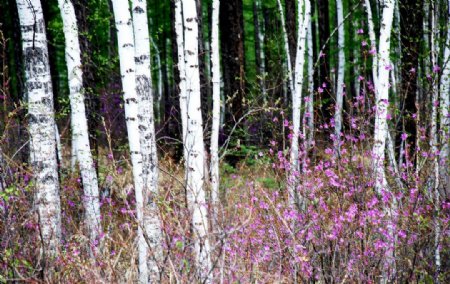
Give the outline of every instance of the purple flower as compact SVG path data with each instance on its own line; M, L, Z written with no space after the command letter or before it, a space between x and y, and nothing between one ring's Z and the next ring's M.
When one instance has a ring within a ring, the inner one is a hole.
M440 67L438 65L434 65L433 68L433 72L436 73L440 72Z

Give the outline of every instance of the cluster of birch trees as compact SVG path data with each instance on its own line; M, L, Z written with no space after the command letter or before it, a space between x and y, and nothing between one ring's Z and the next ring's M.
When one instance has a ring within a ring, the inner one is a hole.
M390 191L385 164L398 168L405 158L405 143L410 142L413 149L418 147L417 125L408 121L400 124L401 132L389 128L389 103L398 104L406 117L420 112L423 103L430 112L430 147L433 157L432 191L437 205L448 193L450 183L448 169L450 119L449 114L450 88L450 1L439 0L402 2L397 0L359 1L338 0L334 3L322 0L276 0L274 7L281 31L285 93L290 95L285 106L291 111L292 133L290 148L290 161L293 172L288 178L289 202L296 207L303 202L296 189L301 177L301 148L310 148L314 139L315 125L319 124L318 113L334 121L333 144L335 156L339 157L345 128L345 95L359 96L365 92L356 77L367 76L373 82L375 109L373 133L372 166L377 192ZM220 207L219 192L219 135L224 127L224 120L235 122L246 114L243 105L245 98L244 30L242 26L242 1L212 0L209 13L212 20L206 20L210 34L204 41L198 0L173 0L174 55L179 78L177 82L185 174L186 198L190 215L198 277L205 283L211 283L213 248L209 232L214 231ZM158 156L155 128L155 94L162 94L153 87L150 24L146 0L111 0L112 5L129 148L132 170L136 209L139 282L158 281L160 263L163 257L162 247L163 233L157 205L158 187ZM28 114L29 158L34 180L36 208L42 233L42 252L50 259L58 255L61 238L60 188L57 146L59 135L55 121L54 96L44 14L40 0L16 0L21 36L23 68L25 73L23 97L26 101ZM102 229L99 194L99 186L88 126L79 25L72 0L58 0L65 41L65 59L68 77L70 108L72 167L79 166L84 194L85 223L91 243L101 242ZM254 0L255 55L258 67L258 86L265 108L272 94L269 87L270 71L265 53L267 49L265 1ZM364 15L361 28L370 38L371 69L367 75L350 72L349 54L355 61L354 51L359 52L360 46L349 40L360 32L346 29L347 23L357 9ZM204 130L202 76L210 80L212 105L207 116L212 116L210 142L205 144ZM422 76L433 73L430 94L419 88L417 72ZM422 63L409 54L420 53L420 39L428 48ZM337 60L330 60L330 40L336 36ZM440 266L440 246L436 244L435 265ZM414 38L414 24L421 27L421 38ZM407 131L409 138L398 142L397 134ZM407 18L411 9L421 9L414 12L415 21ZM335 5L335 22L327 10ZM401 60L392 61L392 53L400 53ZM436 232L437 243L441 231L437 223ZM100 245L91 247L93 257ZM331 64L335 65L335 73L328 71ZM208 57L201 55L206 49Z

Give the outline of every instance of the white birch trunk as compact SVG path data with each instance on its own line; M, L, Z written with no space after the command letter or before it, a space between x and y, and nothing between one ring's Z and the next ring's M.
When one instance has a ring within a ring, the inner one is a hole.
M201 111L200 75L199 70L198 47L198 20L195 0L182 0L182 5L184 29L186 70L187 121L187 125L185 141L185 147L187 154L185 164L187 172L187 198L189 209L192 215L192 219L194 250L196 257L196 263L199 280L204 283L211 283L211 272L212 266L210 252L211 249L208 238L208 225L206 196L204 188L205 170L204 164L205 160L205 150L203 138L203 125Z
M439 152L438 125L438 112L439 114L438 106L439 96L438 81L436 78L432 83L432 96L431 101L432 111L431 115L430 146L433 154L434 186L433 191L435 215L434 221L435 237L434 243L435 249L435 272L436 270L435 279L437 281L441 269L440 244L440 239L441 229L438 215L440 210L440 195L439 191L440 181L439 158L438 150ZM430 29L431 35L430 41L431 49L431 64L433 67L438 65L439 47L439 40L438 42L439 30L435 27L439 24L438 19L436 3L431 2L431 25Z
M158 165L154 123L153 100L151 70L151 62L149 32L147 14L147 4L146 0L132 0L132 8L135 50L136 76L136 90L139 103L139 114L140 146L142 158L142 166L143 170L142 174L144 206L144 226L150 250L153 254L148 261L148 265L151 282L159 282L159 271L158 264L162 259L162 233L156 200L158 196Z
M374 161L373 164L375 176L375 185L376 191L380 193L382 189L386 189L387 184L384 166L386 142L388 128L387 123L387 109L389 102L389 69L391 69L389 56L390 50L390 41L393 17L394 9L394 0L386 0L384 4L380 33L378 69L376 88L376 99L375 127L374 136L373 157Z
M292 94L293 129L292 132L292 140L290 157L292 170L299 173L299 141L301 121L302 94L304 73L306 36L311 14L310 0L302 0L298 2L298 28L297 49L294 78L294 91ZM292 205L300 203L299 202L296 190L297 180L295 172L289 188L290 201ZM303 15L303 5L306 7Z
M377 55L373 56L372 71L373 82L375 87L375 90L378 90L378 60L377 45L374 27L373 17L372 15L372 11L369 0L365 0L365 5L368 18L368 27L369 37L371 44L371 48L374 49Z
M144 201L143 196L142 159L141 152L139 123L138 118L139 114L138 99L136 89L135 62L135 55L132 20L129 8L128 1L120 0L112 0L117 36L121 77L124 95L125 109L125 115L127 128L133 175L136 200L136 211L138 226L137 239L138 237L138 249L139 283L148 283L148 276L147 257L148 247L143 234L144 225L143 210Z
M288 74L287 75L289 88L291 93L294 93L294 79L293 77L294 75L292 71L292 60L290 56L290 53L288 39L286 28L284 13L283 7L280 0L277 0L279 10L280 14L281 23L283 36L285 53L286 53L287 67ZM301 16L301 10L300 9L299 12L299 20ZM303 7L300 4L299 5L299 7ZM298 1L301 2L301 0Z
M210 167L212 191L211 194L211 201L214 207L213 210L214 214L213 218L214 222L217 218L217 207L219 203L219 162L218 147L220 123L221 99L220 97L221 87L220 58L219 49L219 16L220 0L213 0L212 7L211 50L212 85L213 97L212 123L211 142L210 150L211 158Z
M395 4L395 0L385 0L382 12L383 13L380 26L379 54L375 55L373 59L373 64L376 64L377 71L373 66L374 77L375 93L375 101L376 109L375 113L374 138L374 143L372 151L373 159L373 169L375 181L375 189L378 194L381 194L383 190L389 190L387 182L384 164L385 158L386 142L388 138L388 128L387 119L389 100L389 75L392 68L390 58L390 42ZM389 281L391 276L395 274L395 269L394 249L387 252L382 278L380 281L383 283ZM391 211L396 205L394 200L390 207L385 209L386 216L393 223ZM373 26L369 26L369 33L372 43L372 48L375 48ZM393 226L389 223L388 228L389 233L395 241ZM367 9L369 15L370 9Z
M442 146L440 153L441 177L443 182L444 192L449 195L450 191L450 172L449 168L450 144L450 118L449 114L450 106L450 1L448 1L447 30L444 53L443 64L443 69L440 81L440 121L441 123L440 142Z
M309 98L307 106L307 112L309 117L307 119L308 132L307 143L307 149L311 148L314 138L314 75L313 49L312 20L310 22L308 33L308 80Z
M161 107L161 103L163 92L162 71L161 58L159 49L157 45L154 41L152 37L150 37L149 40L155 51L155 55L156 63L158 74L157 82L156 111L156 118L157 122L161 122L162 120Z
M258 26L258 33L257 33L259 44L260 44L259 49L259 55L258 53L260 63L259 70L259 76L261 76L260 81L260 87L262 92L264 104L267 100L267 91L265 85L265 75L266 71L265 64L265 53L264 49L265 33L264 20L263 22L261 15L260 17L261 8L261 4L260 0L255 0L256 9L254 17L256 17L256 21L255 22Z
M39 217L39 223L43 246L41 250L46 261L57 256L61 238L61 213L56 149L55 140L55 125L53 103L53 95L48 54L45 24L40 0L16 0L21 30L23 54L26 80L25 84L28 101L28 106L30 146L30 159L35 181L35 203Z
M186 79L186 66L184 46L183 17L182 5L181 0L175 0L175 29L177 45L178 61L178 67L180 79L179 87L180 89L180 108L182 127L182 135L183 145L185 145L185 140L187 133L187 102ZM184 147L184 156L187 157L186 149Z
M336 102L334 119L335 121L335 155L340 157L340 146L342 126L343 99L344 87L345 63L345 56L344 49L345 39L343 19L343 7L342 0L336 0L336 4L338 32L338 70L337 74L336 95Z
M91 243L96 242L102 232L100 207L98 181L91 152L85 106L83 90L81 52L79 40L77 22L74 7L70 0L58 0L58 4L63 22L63 27L65 39L65 53L69 82L69 95L71 110L72 146L74 146L76 159L79 163L83 186L84 193L83 200L86 213L86 225L88 229Z

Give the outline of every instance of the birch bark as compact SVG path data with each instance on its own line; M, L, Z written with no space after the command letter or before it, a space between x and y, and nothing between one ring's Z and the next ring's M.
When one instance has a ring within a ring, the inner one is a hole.
M369 0L365 0L365 4L368 20L368 26L369 38L371 43L371 47L375 53L376 54L377 54L377 45L374 27L374 25L371 6ZM377 55L376 55L371 59L373 60L372 67L372 73L373 81L375 88L375 90L378 90L378 59Z
M152 282L159 282L159 273L158 262L162 261L162 233L156 200L158 196L158 168L157 151L155 135L152 88L149 32L147 16L147 4L146 0L132 0L133 27L134 33L136 73L136 90L139 103L139 114L140 146L142 158L142 162L143 202L144 226L150 250L154 254L148 260L149 275Z
M78 35L78 28L73 3L69 0L58 0L58 4L63 22L63 28L65 39L65 53L69 82L69 95L71 110L72 144L74 146L76 159L79 163L83 186L84 193L83 200L86 213L86 224L88 228L91 243L98 241L99 236L102 232L98 182L97 176L91 152L85 106L85 100L83 91L81 53Z
M290 89L290 92L293 93L294 91L294 82L293 77L294 75L292 71L292 58L291 60L288 38L286 28L284 13L283 7L280 0L277 0L280 15L282 30L283 37L284 43L284 47L286 56L287 64L287 73L288 85ZM299 18L301 14L299 10ZM301 0L298 1L301 2Z
M210 252L211 249L208 238L208 224L206 202L206 196L204 188L205 170L204 163L205 161L204 156L205 150L203 138L203 125L201 112L200 91L200 80L198 50L198 20L195 0L182 0L182 6L184 30L184 40L185 38L184 52L186 63L186 87L187 107L187 125L185 141L185 150L187 154L185 157L185 165L187 173L187 197L189 209L192 215L192 221L194 245L194 249L196 257L196 264L200 281L207 283L211 283L211 273L212 266Z
M265 85L265 52L264 48L265 34L265 30L263 18L260 14L262 13L261 8L261 0L255 0L254 5L254 14L255 36L258 39L255 39L256 50L257 54L256 55L258 59L257 62L259 63L258 66L259 83L262 94L264 104L267 100L267 91Z
M182 135L183 145L185 145L185 138L187 134L187 102L186 79L186 66L184 44L184 34L183 30L184 28L183 21L182 0L176 0L175 3L175 29L177 46L178 60L178 67L180 79L179 87L180 89L180 109L182 125ZM187 156L186 150L184 147L184 156Z
M294 78L294 91L292 94L293 130L292 131L291 152L290 156L291 162L291 166L293 171L293 175L289 191L291 205L298 204L298 197L296 192L297 178L299 171L299 142L301 118L302 93L304 73L305 55L305 47L307 30L309 25L311 9L310 0L302 0L298 2L298 27L297 48ZM303 4L305 9L303 14Z
M434 186L432 194L434 198L435 222L434 221L435 239L435 249L434 253L435 271L435 281L439 283L439 276L441 269L440 240L441 228L438 216L440 209L440 195L439 191L440 181L439 158L438 137L438 117L439 109L438 111L439 100L438 79L432 81L432 95L431 99L432 111L431 117L430 144L431 150L433 154ZM438 9L435 2L432 0L430 9L431 17L431 29L430 31L431 35L430 39L431 53L431 64L433 68L438 65L439 47L438 37L439 35L439 31L436 27L438 23Z
M387 184L384 166L386 142L388 129L387 122L387 109L389 102L389 70L392 69L389 57L390 49L390 41L393 17L394 9L394 0L386 0L384 3L383 13L380 31L379 52L379 59L377 63L378 73L375 77L376 96L375 100L376 102L375 124L373 154L374 161L375 185L376 191L380 193L382 189L386 189Z
M342 125L342 114L344 89L345 57L344 49L345 39L343 20L343 5L342 0L337 0L336 3L337 18L338 32L338 69L336 89L337 91L336 96L335 117L334 115L335 125L335 155L340 156L340 148Z
M310 23L308 33L308 79L309 99L307 105L307 112L305 115L306 122L308 127L307 148L308 150L312 146L314 138L314 69L313 60L314 62L313 53L313 37L312 20Z
M447 30L444 53L443 64L443 69L440 81L440 121L441 123L440 142L442 146L440 153L441 177L443 183L444 191L446 195L450 194L450 172L449 168L450 144L450 116L449 112L450 108L450 1L448 1L447 22Z
M39 223L43 246L41 250L46 260L56 257L61 239L61 213L57 164L57 157L55 141L55 125L53 103L53 95L48 54L45 24L40 0L17 0L17 6L22 38L22 48L24 60L26 83L25 81L26 95L28 102L28 109L29 123L28 127L30 138L30 159L35 181L35 202L39 218Z
M221 82L219 48L219 22L220 0L213 0L212 7L212 19L211 42L211 55L213 102L213 111L211 141L210 151L211 153L211 162L210 167L212 188L211 197L212 204L215 208L213 208L214 213L213 220L217 219L217 206L219 203L219 182L220 178L219 173L219 163L218 146L220 122L221 100Z
M138 100L136 89L135 61L134 38L131 14L129 8L128 1L118 0L112 0L113 10L116 25L121 77L124 95L125 109L125 115L127 128L133 175L136 200L136 211L138 226L137 239L138 237L138 253L139 283L147 283L149 278L148 274L147 259L148 247L143 234L144 225L143 206L144 202L143 195L142 161L138 115L139 117Z
M156 114L155 114L157 123L160 123L162 119L161 107L161 103L163 94L163 81L161 58L160 51L156 43L155 42L151 36L149 40L155 51L155 55L157 71L158 75L157 78L157 82L156 103Z

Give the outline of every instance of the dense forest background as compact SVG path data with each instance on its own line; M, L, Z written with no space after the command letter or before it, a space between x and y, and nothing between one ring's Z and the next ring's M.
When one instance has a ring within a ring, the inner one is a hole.
M221 0L139 0L0 0L0 283L18 282L193 283L445 283L450 281L450 175L449 171L450 119L450 1L438 0ZM46 126L33 113L33 94L32 74L41 69L39 55L48 60L51 87L43 88L51 100L51 128L55 133L42 140L54 142L55 176L39 177L50 168L50 154L37 146L34 129ZM68 36L64 21L64 3L72 5L80 49L81 103L85 110L87 156L76 142L75 114ZM141 93L138 77L134 86L127 85L127 76L136 73L143 57L138 57L138 39L143 39L149 52L149 86ZM27 53L26 44L38 42L42 33L49 54ZM145 15L149 36L140 37L138 15ZM30 7L29 26L24 25L21 7ZM199 99L199 115L183 100ZM134 100L139 111L133 118L127 109ZM134 46L133 57L124 57L126 45ZM50 183L57 197L51 200L41 196L50 192ZM140 135L132 136L132 120L140 120L135 129ZM120 18L129 7L129 21L118 22ZM132 43L121 41L127 27ZM136 70L124 69L124 63L136 63ZM36 3L42 6L42 30ZM127 88L137 91L135 99L129 96ZM199 92L194 88L198 69ZM34 34L27 42L25 33ZM44 229L48 225L59 233Z

